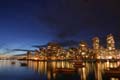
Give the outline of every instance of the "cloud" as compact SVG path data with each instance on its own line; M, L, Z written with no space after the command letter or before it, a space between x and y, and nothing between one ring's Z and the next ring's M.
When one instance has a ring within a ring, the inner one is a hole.
M79 42L78 41L70 40L67 40L63 41L52 41L44 45L33 45L32 47L40 48L45 47L47 47L49 43L56 43L63 47L71 47L78 46ZM18 50L19 50L19 49L18 48Z
M42 10L39 15L37 15L39 21L45 23L43 24L47 24L49 29L52 30L56 30L57 32L58 33L54 34L56 38L61 39L65 39L65 38L77 36L80 32L84 32L85 30L92 29L96 30L96 32L93 32L94 34L99 32L100 31L110 31L108 32L114 31L118 31L118 28L116 28L119 20L120 20L120 18L116 19L116 17L115 16L118 11L116 7L114 6L113 5L116 2L112 1L108 1L110 2L109 5L105 5L107 1L97 1L91 0L93 1L77 0L62 0L58 1L54 0L49 1L47 0L43 2L45 3L43 4L47 4L44 7L40 8ZM112 14L113 12L114 10L114 14ZM110 3L112 4L111 6ZM120 15L119 13L118 15ZM111 26L111 30L110 28Z

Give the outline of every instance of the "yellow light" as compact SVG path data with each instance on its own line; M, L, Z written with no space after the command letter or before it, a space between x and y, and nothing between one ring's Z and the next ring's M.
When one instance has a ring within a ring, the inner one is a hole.
M108 59L112 59L112 56L108 56Z
M38 60L38 58L34 58L34 60Z

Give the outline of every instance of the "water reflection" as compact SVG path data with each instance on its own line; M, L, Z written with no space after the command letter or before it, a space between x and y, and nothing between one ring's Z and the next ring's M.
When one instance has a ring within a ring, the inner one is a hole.
M0 80L10 80L8 79L13 80L120 80L120 78L118 77L108 76L105 74L105 70L112 68L116 68L120 66L120 62L119 61L117 62L108 62L110 61L104 62L84 62L82 63L86 66L85 67L77 68L74 67L73 62L65 61L47 61L49 62L45 61L22 61L23 62L29 64L26 66L22 66L20 65L21 61L15 61L14 60L15 64L14 65L10 63L13 62L8 60L7 61L5 60L0 60ZM69 73L70 74L66 73L55 72L56 68L57 70L58 68L69 69L73 69L77 70L77 72ZM6 77L4 76L8 76L8 78Z
M15 64L14 65L10 62L14 62L10 60L0 60L0 80L39 80L39 77L31 70L30 70L26 67L22 67L20 66L20 62L16 60L14 60Z
M68 74L59 73L53 72L56 70L54 69L61 68L74 68L73 63L74 62L62 61L57 61L43 62L45 61L41 62L38 62L28 61L28 67L36 72L38 72L41 78L41 80L43 80L46 76L46 80L60 80L60 79L64 80L68 80L72 79L73 80L104 80L108 79L113 80L118 80L118 78L114 78L114 77L109 78L105 77L107 75L104 75L104 70L110 68L115 68L119 66L120 64L120 62L108 62L110 61L104 62L100 62L94 63L96 62L92 63L94 62L89 63L91 62L87 63L89 62L84 62L85 66L86 67L81 68L77 68L77 72L76 73Z

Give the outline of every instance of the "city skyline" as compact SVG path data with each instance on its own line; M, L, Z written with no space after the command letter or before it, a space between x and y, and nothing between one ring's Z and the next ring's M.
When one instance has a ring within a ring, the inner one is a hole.
M20 60L18 59L23 60L33 60L37 61L46 60L70 60L79 59L77 60L81 59L85 60L89 59L96 60L102 59L105 60L120 59L120 49L119 49L115 47L115 43L116 43L113 35L112 34L108 34L106 37L106 46L105 48L102 44L101 46L101 42L99 38L100 37L93 37L92 40L92 47L91 47L86 43L88 42L82 41L81 41L75 45L69 46L71 45L64 46L60 44L62 43L56 42L50 42L47 44L43 46L32 46L37 48L39 49L33 50L17 49L12 50L15 51L23 51L27 52L25 54L12 56L12 58L15 57L13 58Z
M120 0L0 0L0 80L120 80L120 28L119 30L120 24Z

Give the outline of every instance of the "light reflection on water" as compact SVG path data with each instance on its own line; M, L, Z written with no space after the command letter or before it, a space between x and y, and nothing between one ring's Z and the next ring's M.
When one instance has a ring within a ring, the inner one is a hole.
M105 74L104 76L104 70L110 68L114 68L118 67L120 63L118 62L105 62L101 63L103 62L94 63L90 63L86 62L84 63L86 66L82 68L78 68L78 72L76 73L71 74L71 75L69 73L69 77L70 78L64 77L68 75L68 74L54 73L55 69L58 68L74 68L73 64L72 62L58 61L54 62L56 61L52 62L53 61L49 62L35 62L29 61L29 68L30 68L39 73L41 75L39 76L45 75L47 78L47 80L60 80L60 78L63 80L67 80L67 79L69 80L71 78L73 80L105 80L109 78L105 77L107 78L104 78ZM110 80L116 80L119 78L112 78L111 76ZM72 75L74 75L74 76L70 76Z
M76 73L66 74L54 72L57 68L74 68L73 63L74 62L64 61L47 61L49 62L43 61L40 62L36 61L24 61L29 65L27 66L21 67L20 65L20 61L15 61L15 65L11 64L11 61L7 60L1 60L0 63L0 80L119 80L119 78L110 77L112 78L106 77L106 75L104 75L104 70L110 68L115 68L119 66L120 64L120 62L100 62L96 63L90 62L84 62L85 66L86 67L81 68L77 68L77 72Z

